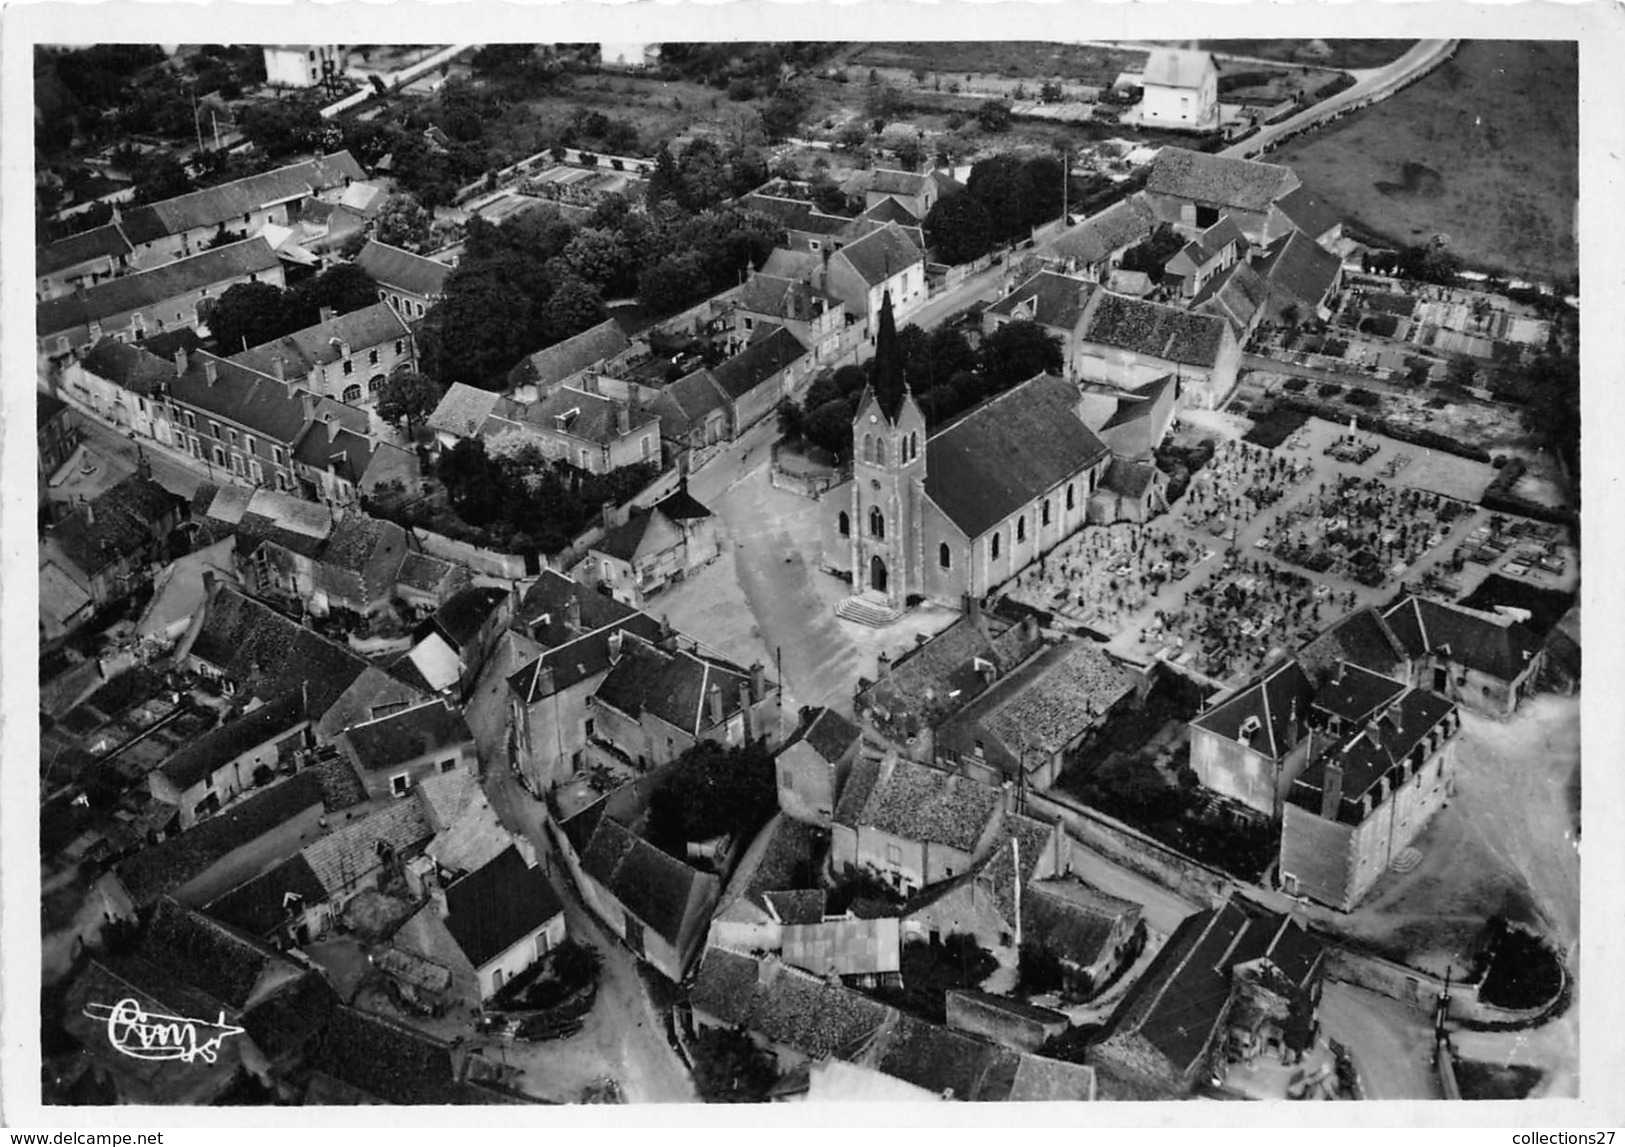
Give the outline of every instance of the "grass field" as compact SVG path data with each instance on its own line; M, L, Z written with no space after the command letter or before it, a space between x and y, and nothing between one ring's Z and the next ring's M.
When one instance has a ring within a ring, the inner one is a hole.
M1269 160L1292 166L1309 186L1338 205L1359 229L1395 243L1419 243L1439 234L1471 266L1542 278L1559 278L1574 272L1577 262L1574 216L1578 193L1577 50L1571 42L1466 42L1450 62L1395 96L1273 151Z
M945 78L970 75L1001 76L1024 80L1031 89L1046 78L1098 86L1109 86L1122 70L1138 70L1145 61L1146 51L1129 49L1120 50L1046 42L1015 41L943 42L878 42L866 44L846 60L849 72L856 81L860 69L879 68L921 69L930 74L940 74Z
M1366 69L1379 67L1397 59L1414 44L1414 40L1368 39L1331 39L1322 41L1298 40L1201 40L1201 47L1212 52L1251 57L1296 64L1317 64L1338 69ZM1324 44L1326 52L1311 48L1310 44Z

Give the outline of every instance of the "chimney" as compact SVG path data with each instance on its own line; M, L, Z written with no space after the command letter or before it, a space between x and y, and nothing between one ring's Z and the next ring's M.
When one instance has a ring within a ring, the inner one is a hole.
M764 699L766 694L765 683L765 669L761 662L757 661L751 665L750 670L752 696L758 701Z
M173 356L174 360L176 376L181 378L186 372L189 365L189 358L186 349L183 347L176 349Z
M1022 637L1025 642L1032 642L1038 640L1038 625L1036 617L1028 613L1022 620Z
M619 436L624 437L631 432L630 409L626 404L617 404L616 408L617 420L617 431Z
M333 416L330 411L326 417L326 423L329 441L330 444L336 441L336 437L341 425Z
M345 358L351 357L351 344L346 340L340 342L341 355Z
M449 908L444 890L436 879L429 887L429 898L442 921L449 916Z
M94 527L95 523L95 513L93 503L81 495L80 500L85 512L86 520L88 525Z
M1336 819L1342 797L1343 779L1343 771L1340 763L1335 759L1328 759L1326 763L1320 814L1323 819L1332 820Z
M614 500L605 500L601 505L601 520L603 528L606 532L616 527L615 512L616 506Z
M285 383L287 382L286 371L286 364L284 358L279 354L274 356L272 365L273 369L273 373L277 380Z
M891 660L890 655L883 651L879 653L877 660L877 680L882 680L889 674L891 666Z
M624 631L617 629L607 637L608 651L611 663L617 662L621 654L624 642Z
M324 306L319 309L320 321L323 325L329 323L335 318L335 309L329 306Z
M315 422L315 396L309 390L301 390L300 395L302 407L303 418L305 422Z
M752 689L752 680L747 680L741 683L741 705L744 727L744 737L747 742L755 740L755 731L752 708L760 696Z
M566 605L566 624L572 635L579 634L581 627L581 610L579 598L572 595Z
M1256 715L1250 715L1241 722L1238 732L1238 737L1242 742L1251 746L1253 740L1261 728L1261 721Z
M206 601L213 596L217 579L214 570L206 567L202 572L202 582Z
M537 669L535 694L543 697L552 695L554 691L554 672L551 666L541 665Z
M776 954L767 954L758 961L758 983L763 986L771 985L777 978L782 968L781 960Z
M661 622L661 630L657 645L663 652L674 653L677 649L677 633L670 624L668 618L662 617Z
M713 683L708 692L709 711L710 723L714 726L723 724L723 702L720 687Z
M1346 669L1346 662L1339 660L1335 671L1333 680L1335 684L1342 685Z
M1299 741L1301 734L1301 730L1297 699L1294 695L1291 701L1289 712L1289 719L1286 732L1288 748L1294 747Z
M1366 735L1373 745L1380 749L1384 744L1384 732L1382 728L1382 721L1379 716L1370 720L1366 727Z
M218 371L216 361L211 358L205 361L205 374L208 385L211 387L218 381Z

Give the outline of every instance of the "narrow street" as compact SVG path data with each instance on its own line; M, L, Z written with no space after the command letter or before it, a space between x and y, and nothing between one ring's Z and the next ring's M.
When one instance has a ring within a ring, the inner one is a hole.
M1345 983L1327 982L1318 1014L1325 1033L1350 1049L1367 1099L1376 1100L1442 1099L1431 1064L1432 1031L1428 1016L1378 994Z

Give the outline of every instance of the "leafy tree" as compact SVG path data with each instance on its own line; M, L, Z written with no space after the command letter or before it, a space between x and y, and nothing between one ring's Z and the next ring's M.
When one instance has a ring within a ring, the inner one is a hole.
M1541 435L1558 454L1568 469L1576 501L1579 497L1581 469L1580 430L1580 374L1578 359L1572 353L1548 353L1537 357L1527 371L1532 396L1523 411L1524 424L1532 431Z
M373 305L379 301L378 285L365 270L353 264L338 263L292 289L296 304L307 314L328 307L338 314L344 314Z
M655 155L655 162L649 177L645 195L646 204L651 209L663 202L678 202L683 192L682 181L676 161L666 144L662 143Z
M1121 263L1122 269L1143 272L1154 282L1160 282L1165 264L1184 247L1185 240L1170 224L1162 223L1145 239L1127 250L1124 254Z
M379 391L376 402L377 414L386 422L402 424L409 439L414 425L426 419L440 401L442 390L432 379L417 371L403 370L393 374Z
M269 283L252 282L234 285L221 295L208 311L206 321L211 335L221 352L228 355L269 342L301 327L305 313L291 294Z
M644 270L639 277L639 298L646 307L658 314L673 313L707 295L705 264L697 251L690 250L684 253L665 258Z
M983 339L981 350L982 372L989 394L996 394L1042 373L1060 374L1065 366L1062 340L1032 320L1016 320L1001 325Z
M990 251L994 242L993 221L979 199L968 192L955 192L938 200L927 214L923 224L927 240L938 260L951 265L957 265L973 261Z
M446 488L449 501L458 515L471 525L482 526L494 521L503 510L506 500L501 471L486 454L484 444L477 438L460 439L450 450L442 453L436 475Z
M763 131L770 141L777 142L792 136L798 128L811 103L810 97L802 87L794 84L780 84L760 114Z
M1030 185L1024 162L1014 155L1000 154L975 163L966 182L967 193L975 197L985 208L991 221L995 240L1008 240L1026 233L1031 218Z
M542 326L553 342L561 341L601 323L608 315L602 298L595 288L578 278L569 278L559 283L548 300L541 309Z
M375 224L375 236L379 242L413 251L420 251L428 244L431 228L431 216L411 194L397 193L387 198Z
M753 1103L766 1101L768 1093L778 1078L776 1056L758 1046L749 1034L740 1029L703 1028L689 1044L694 1059L693 1076L697 1093L704 1103Z
M326 124L314 103L291 100L254 102L242 112L239 122L240 129L263 152L274 159L317 147L322 140Z
M849 211L846 195L834 181L824 172L820 170L809 183L810 193L815 206L820 212L833 215L845 215Z
M1011 112L1009 104L1001 100L986 100L981 104L976 113L977 120L983 130L992 133L1003 133L1009 129L1011 121Z
M1064 971L1059 958L1049 946L1024 941L1019 950L1019 990L1026 995L1037 995L1060 990L1064 984Z
M804 438L811 444L827 451L838 460L850 458L852 451L852 425L855 414L854 403L848 398L835 398L807 411L804 420Z
M562 257L577 277L613 295L629 294L637 289L636 258L615 230L589 228L578 230L562 252Z
M443 386L455 381L495 389L508 369L537 345L531 300L497 272L458 269L448 281L445 297L429 310L421 325L419 339L423 371Z
M838 145L847 150L855 150L863 145L869 137L869 131L865 124L857 120L852 120L843 125L836 133L835 140Z
M747 840L772 816L778 805L773 758L761 740L735 748L704 740L684 752L670 773L651 794L648 825L650 841L674 856L684 856L688 842L708 840L728 833Z

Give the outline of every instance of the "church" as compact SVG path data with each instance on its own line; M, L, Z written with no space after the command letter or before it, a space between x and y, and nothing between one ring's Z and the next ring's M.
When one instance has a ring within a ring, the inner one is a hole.
M825 566L851 579L854 595L838 607L842 616L876 625L887 624L921 599L958 606L968 595L983 598L1088 523L1145 519L1164 507L1164 481L1142 440L1131 456L1114 452L1097 430L1110 436L1126 421L1155 423L1153 447L1167 428L1178 387L1163 379L1142 393L1093 394L1068 380L1043 373L990 399L928 434L924 416L902 376L889 304L882 311L872 381L861 396L853 423L853 477L825 495ZM1104 411L1093 430L1089 414Z

